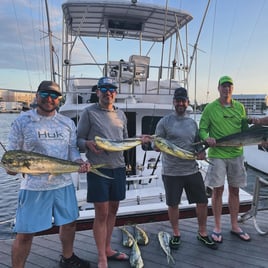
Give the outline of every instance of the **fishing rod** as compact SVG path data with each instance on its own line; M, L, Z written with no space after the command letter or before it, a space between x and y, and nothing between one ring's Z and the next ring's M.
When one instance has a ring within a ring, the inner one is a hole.
M3 148L6 153L7 151L4 145L0 142L1 147Z

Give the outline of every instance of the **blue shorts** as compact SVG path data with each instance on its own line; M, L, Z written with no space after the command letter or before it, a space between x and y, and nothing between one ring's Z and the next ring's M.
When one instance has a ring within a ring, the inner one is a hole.
M70 223L74 221L78 218L79 214L74 185L70 185L65 187L53 190L44 191L40 191L20 190L19 194L18 203L18 207L16 215L16 221L14 229L15 233L35 233L41 231L46 230L52 227L52 217L54 217L54 224L58 226Z
M114 179L110 179L99 176L91 172L87 173L87 183L88 187L87 194L87 202L92 202L92 203L96 202L119 201L125 199L126 189L126 167L119 167L121 168L109 169L98 169L100 172Z

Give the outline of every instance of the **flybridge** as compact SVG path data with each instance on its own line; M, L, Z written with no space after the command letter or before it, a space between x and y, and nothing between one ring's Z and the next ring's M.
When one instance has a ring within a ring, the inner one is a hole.
M134 4L130 2L122 1L70 1L62 5L64 20L69 32L76 33L81 36L91 36L106 37L108 31L120 31L124 33L124 37L130 39L140 39L142 32L142 40L157 42L162 42L170 37L194 18L191 15L184 11L172 8L167 8L160 6L141 3Z

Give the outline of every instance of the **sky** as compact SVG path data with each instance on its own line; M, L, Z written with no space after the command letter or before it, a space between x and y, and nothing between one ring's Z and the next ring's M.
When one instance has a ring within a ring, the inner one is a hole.
M197 103L209 102L218 97L217 82L222 75L230 75L234 81L234 94L268 94L268 77L266 73L268 69L268 30L268 0L262 0L182 0L137 0L141 2L159 4L165 6L167 1L169 6L184 10L192 15L193 19L188 26L189 34L188 38L190 46L195 44L198 36L198 47L196 64L197 68L193 67L189 80L189 89L190 99L194 98L195 90ZM0 88L30 90L35 91L41 80L50 79L48 47L47 23L45 13L45 0L1 0L0 19ZM48 0L50 23L51 30L53 34L53 46L60 59L61 53L61 30L62 20L61 5L66 1L58 0ZM206 18L199 36L199 31L208 2L210 3Z

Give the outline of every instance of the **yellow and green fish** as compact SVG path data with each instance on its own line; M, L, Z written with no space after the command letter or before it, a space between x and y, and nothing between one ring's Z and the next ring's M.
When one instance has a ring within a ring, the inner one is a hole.
M166 153L182 159L193 160L197 159L197 157L195 153L182 149L165 139L158 136L156 136L153 138L154 144L154 146L160 150L161 152L165 152Z
M112 152L115 152L128 150L142 143L141 138L129 138L121 140L114 140L102 138L98 136L95 136L95 142L98 147L104 150Z
M149 243L149 239L146 233L142 228L137 225L135 225L135 238L138 244L141 245L147 245Z
M169 244L169 243L171 236L170 234L164 231L160 231L158 234L158 239L161 247L165 253L167 257L167 263L170 264L170 260L174 265L175 263L175 261L172 255L171 254L171 250Z
M1 160L1 164L5 169L15 173L20 173L36 175L45 174L57 175L61 174L66 173L78 172L81 164L71 161L57 158L38 153L20 150L11 150L5 152ZM105 164L100 164L98 165L93 165L87 172L92 172L98 175L107 178L114 179L105 175L96 169L105 166Z

